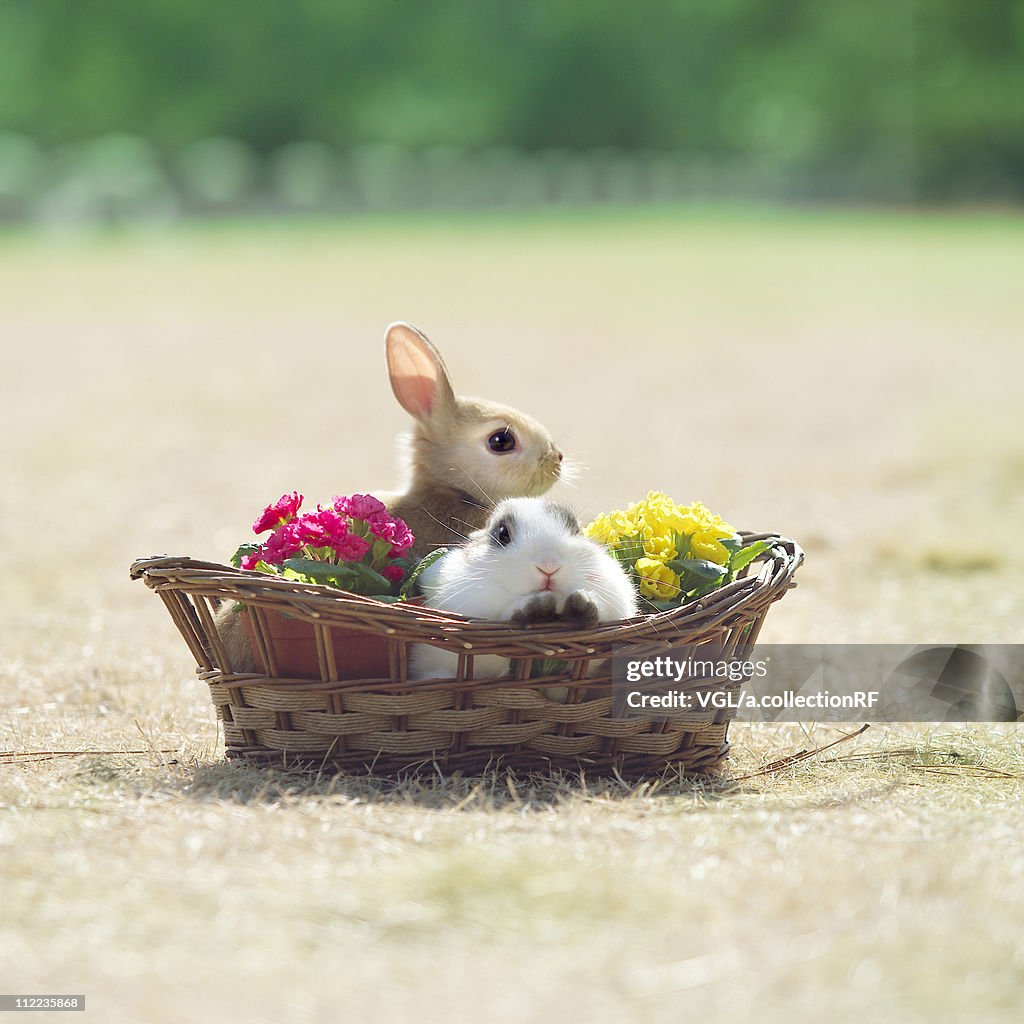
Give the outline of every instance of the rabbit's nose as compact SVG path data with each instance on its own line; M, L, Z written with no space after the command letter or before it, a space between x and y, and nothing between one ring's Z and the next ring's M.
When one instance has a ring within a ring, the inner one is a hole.
M543 577L543 583L541 589L545 591L552 591L554 588L554 578L560 568L560 564L552 560L546 560L535 564Z
M563 453L559 450L556 450L556 452L557 458L560 464L563 461L564 457Z

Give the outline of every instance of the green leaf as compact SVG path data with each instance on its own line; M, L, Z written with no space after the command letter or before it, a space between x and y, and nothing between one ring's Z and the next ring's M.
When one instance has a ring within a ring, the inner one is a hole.
M721 587L725 579L723 578L709 582L702 586L699 586L689 592L688 591L687 600L697 599L713 592Z
M677 551L676 559L681 560L687 558L689 554L692 541L692 536L673 532L673 545Z
M534 659L531 670L531 678L536 678L549 675L559 675L567 673L569 669L569 662L560 659L546 658Z
M347 590L354 590L352 584L356 581L356 577L352 572L352 564L338 565L307 558L288 558L282 564L282 576L285 570L289 570L296 575L288 578L298 578L305 582L324 584Z
M706 559L687 559L677 559L667 563L672 570L681 575L691 574L699 578L707 580L720 578L727 573L727 567Z
M644 556L643 539L641 535L629 538L624 538L615 544L607 547L609 551L619 564L627 570L631 569L637 560Z
M719 543L732 555L741 550L743 543L742 536L735 534L730 537L719 539Z
M400 597L407 599L413 596L416 591L416 586L423 572L449 551L447 547L440 547L423 557L415 566L403 584L400 591Z
M260 549L261 545L257 543L251 543L247 542L240 545L234 554L230 557L230 564L237 568L240 568L242 559L247 556L253 554Z
M770 541L762 540L753 543L732 554L729 564L729 571L734 574L743 568L760 555L771 547Z
M355 562L347 565L354 575L354 585L346 588L356 593L366 596L377 596L390 593L391 583L373 568L363 563Z

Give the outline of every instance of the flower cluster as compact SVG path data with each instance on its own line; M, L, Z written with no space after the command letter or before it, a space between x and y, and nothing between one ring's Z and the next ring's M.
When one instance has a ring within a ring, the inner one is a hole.
M261 544L243 544L233 557L233 564L244 569L276 574L306 582L325 583L358 593L374 596L395 596L410 567L408 555L414 543L413 535L404 521L389 514L383 503L370 495L339 496L327 507L318 504L316 510L300 514L303 496L293 491L267 507L252 526L256 535L270 531L270 536Z
M699 502L686 506L678 505L662 492L650 491L644 500L630 505L626 509L599 515L584 530L585 535L605 545L628 571L646 603L659 610L677 606L687 600L707 593L733 578L738 571L766 548L763 542L746 545L733 528Z

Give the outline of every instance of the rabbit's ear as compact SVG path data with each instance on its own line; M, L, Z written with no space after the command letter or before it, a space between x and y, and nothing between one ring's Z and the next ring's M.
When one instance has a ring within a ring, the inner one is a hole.
M386 334L386 350L388 370L393 391L402 407L417 419L429 417L440 410L454 406L454 392L441 356L425 336L409 323L395 322L388 327Z

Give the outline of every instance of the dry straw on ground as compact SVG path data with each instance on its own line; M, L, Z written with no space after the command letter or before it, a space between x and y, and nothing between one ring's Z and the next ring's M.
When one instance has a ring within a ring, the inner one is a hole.
M1019 428L1024 332L1019 296L1021 225L1015 221L819 217L491 224L433 223L89 240L0 239L0 341L4 356L4 483L0 750L0 986L5 991L85 991L93 1017L104 1022L415 1020L760 1020L1016 1021L1023 978L1022 737L1014 727L874 728L811 757L788 758L854 732L821 726L733 726L731 783L490 774L412 779L300 774L225 762L207 694L166 614L124 570L133 559L160 549L220 560L234 548L256 508L293 486L318 495L391 485L392 435L404 425L385 380L379 332L397 316L421 322L440 344L459 387L520 404L590 467L570 499L586 514L619 506L653 486L798 539L809 552L797 589L769 615L764 640L1019 642L1024 613L1020 547L1011 544L1024 511L1024 445Z

